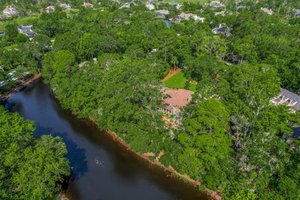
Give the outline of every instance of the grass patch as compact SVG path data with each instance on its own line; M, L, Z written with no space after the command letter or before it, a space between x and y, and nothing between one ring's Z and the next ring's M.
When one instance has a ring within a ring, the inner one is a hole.
M187 81L185 77L183 72L180 72L176 74L171 77L165 81L164 82L166 86L166 87L171 88L184 88L186 84L186 80Z
M165 81L164 82L165 86L169 88L180 89L186 89L190 90L195 92L196 90L196 84L189 84L189 87L187 88L186 87L188 84L187 80L188 81L185 77L183 72L181 70L180 72L174 75Z
M191 84L190 82L188 90L189 89L191 91L196 92L197 86L197 84Z

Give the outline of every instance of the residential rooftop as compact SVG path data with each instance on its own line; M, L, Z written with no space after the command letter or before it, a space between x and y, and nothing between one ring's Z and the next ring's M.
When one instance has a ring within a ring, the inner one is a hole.
M163 99L163 102L167 110L171 108L171 107L180 108L184 107L188 105L192 99L192 96L193 92L188 90L182 89L174 89L166 88L163 93L168 96L167 98Z
M214 34L225 33L226 34L227 32L229 36L230 35L229 31L229 27L223 24L220 24L219 27L213 28L212 31Z
M276 97L271 100L272 103L276 105L286 105L290 107L292 111L296 111L300 110L300 96L283 88L280 89L280 94Z
M273 13L272 9L266 8L261 8L261 10L265 13L270 14L268 15L273 15L274 11Z

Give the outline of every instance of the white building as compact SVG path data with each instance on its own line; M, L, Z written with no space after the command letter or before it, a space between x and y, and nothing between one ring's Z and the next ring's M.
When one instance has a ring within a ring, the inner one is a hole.
M229 28L229 27L224 24L220 24L219 27L216 27L212 29L212 32L215 34L224 34L228 36L230 35Z
M203 18L195 14L190 13L186 13L182 12L178 17L179 17L179 20L188 20L192 19L196 21L199 21L203 23L205 19L206 18Z
M89 2L85 2L84 1L83 6L87 8L92 8L93 6L93 4Z
M165 18L165 16L170 14L171 13L167 10L157 10L156 13L156 17L163 18Z
M17 12L16 8L15 8L11 6L7 6L3 11L3 15L6 17L12 17L12 16L17 14Z
M65 3L61 3L59 6L63 9L66 10L70 10L71 8L71 6L70 5Z
M273 9L265 8L261 8L261 10L269 15L273 15L275 13L271 10Z
M287 106L290 107L291 111L293 112L299 110L300 110L300 96L285 89L281 88L280 90L280 94L276 97L272 99L271 98L271 103L275 104L276 105L282 105L282 104Z
M224 4L219 1L213 1L209 3L205 3L206 6L208 6L216 8L223 8L226 6Z
M55 11L55 7L51 5L49 5L49 6L45 8L45 12L48 13L53 13Z
M146 5L147 9L150 10L154 10L155 9L155 5L154 5L151 3L147 2Z

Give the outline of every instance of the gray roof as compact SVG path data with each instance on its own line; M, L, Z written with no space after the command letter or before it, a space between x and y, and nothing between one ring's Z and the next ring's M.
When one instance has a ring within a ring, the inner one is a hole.
M32 26L23 25L18 28L21 30L30 30Z
M285 97L283 98L288 98L294 101L295 102L297 102L295 106L294 107L295 110L300 110L300 96L294 93L282 88L280 88L280 95L283 96Z
M224 33L230 28L226 26L219 26L221 27L217 27L211 30L216 34L221 33Z
M298 139L296 138L300 137L300 127L299 126L295 126L291 128L293 129L293 135L291 137L295 139Z
M167 15L171 13L167 10L157 10L156 13L158 15Z

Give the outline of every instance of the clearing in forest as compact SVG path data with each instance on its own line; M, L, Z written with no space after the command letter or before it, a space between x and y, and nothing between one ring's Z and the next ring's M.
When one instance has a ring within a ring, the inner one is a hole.
M174 69L176 70L170 70L170 71L167 75L167 76L162 79L162 83L163 82L170 78L181 71L181 69L179 68Z
M188 84L187 85L188 81L185 77L184 73L180 70L174 72L177 72L175 73L169 74L162 80L166 87L176 89L187 89L193 91L197 90L196 89L196 84L191 84L193 83Z

